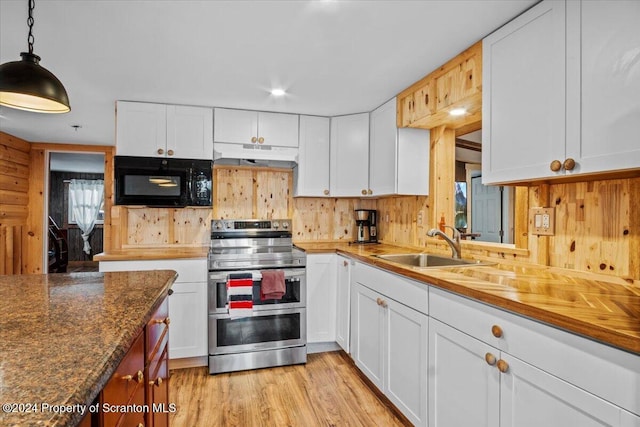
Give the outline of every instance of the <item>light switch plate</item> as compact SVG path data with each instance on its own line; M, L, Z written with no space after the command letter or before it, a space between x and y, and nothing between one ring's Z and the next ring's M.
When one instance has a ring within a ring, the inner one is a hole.
M531 234L536 235L546 235L550 236L555 235L555 208L551 207L536 207L530 209L530 215L529 219Z

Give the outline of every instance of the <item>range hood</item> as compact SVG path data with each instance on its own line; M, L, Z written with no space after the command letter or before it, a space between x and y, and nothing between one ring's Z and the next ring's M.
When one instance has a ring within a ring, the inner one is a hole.
M214 164L247 165L286 168L292 168L296 166L298 161L298 147L285 147L245 144L217 143L214 143Z

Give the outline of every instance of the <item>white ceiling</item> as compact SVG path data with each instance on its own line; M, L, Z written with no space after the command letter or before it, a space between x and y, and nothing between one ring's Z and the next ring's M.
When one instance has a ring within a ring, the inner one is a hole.
M115 137L115 100L128 100L206 106L219 106L328 116L370 111L534 4L539 0L349 1L241 1L37 0L34 12L34 52L42 58L41 65L53 72L65 84L73 110L69 114L49 115L19 111L0 107L0 130L30 141L113 145ZM18 60L20 52L27 50L27 0L0 0L0 63ZM274 98L268 91L274 87L282 87L289 93L283 98ZM82 125L76 132L71 125Z

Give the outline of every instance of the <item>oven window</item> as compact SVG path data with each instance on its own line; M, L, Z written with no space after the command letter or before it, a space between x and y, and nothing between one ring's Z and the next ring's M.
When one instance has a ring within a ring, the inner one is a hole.
M293 313L274 315L258 316L236 319L230 319L220 318L216 320L217 330L217 346L220 347L241 345L300 339L301 331L301 313L297 312Z
M124 175L124 194L127 196L180 196L181 192L181 177L177 175Z

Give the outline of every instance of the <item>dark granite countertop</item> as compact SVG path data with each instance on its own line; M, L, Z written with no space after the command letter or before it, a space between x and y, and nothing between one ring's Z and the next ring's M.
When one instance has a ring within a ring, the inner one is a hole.
M76 409L90 405L109 379L133 342L167 294L177 275L171 269L139 272L90 273L0 276L0 402L3 406L0 416L0 426L64 426L77 424L84 415ZM64 411L54 405L68 406L71 411Z

